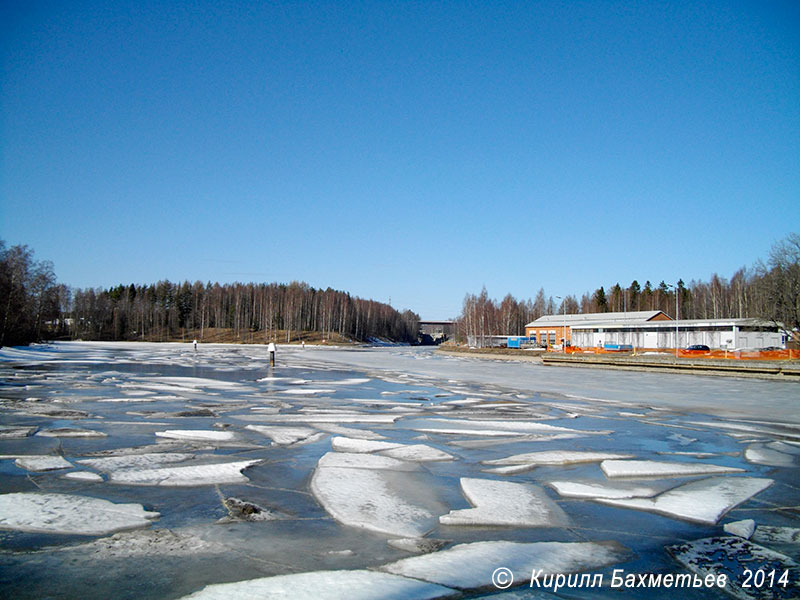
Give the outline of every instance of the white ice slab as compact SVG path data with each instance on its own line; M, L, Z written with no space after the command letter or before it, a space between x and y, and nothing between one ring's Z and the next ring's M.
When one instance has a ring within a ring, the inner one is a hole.
M113 532L150 526L150 520L159 517L159 513L146 511L140 504L116 504L106 500L75 495L42 493L14 493L0 495L0 528L31 532L85 535L101 535Z
M384 456L415 462L426 462L449 461L454 459L453 455L438 449L422 444L415 444L413 445L404 445L397 448L381 451L380 454Z
M60 428L41 430L35 434L38 435L36 436L66 438L100 438L107 437L107 434L99 431L81 428L72 428L66 427L64 428Z
M257 421L277 423L335 423L361 423L384 424L391 424L401 416L399 415L378 414L370 413L344 413L340 414L288 414L266 415L231 415L231 418L246 421Z
M63 474L63 478L66 479L78 481L95 482L102 482L103 480L102 476L88 471L77 471L75 472L71 472L64 475Z
M481 431L503 432L507 435L519 435L523 433L570 434L578 435L597 434L608 435L611 431L583 431L551 425L534 421L510 420L477 420L455 419L429 419L423 424L411 428L418 431L443 430L450 432L477 435L481 435Z
M169 430L154 433L158 437L176 440L222 442L230 442L236 440L235 433L227 431L199 430Z
M354 439L375 440L383 440L386 436L367 430L365 430L328 423L320 423L317 421L312 421L308 424L319 430L329 433Z
M795 457L791 454L768 447L764 444L757 443L751 444L746 448L744 455L746 460L752 463L771 466L786 467L792 467L795 463Z
M412 463L389 457L371 454L353 453L329 452L322 456L318 463L318 467L328 467L385 470L408 471L413 471L418 469L417 465Z
M310 396L322 394L329 394L337 392L332 388L293 388L291 389L281 390L280 393L290 395L306 396Z
M37 427L31 427L9 426L0 425L0 439L21 439L29 436L35 432Z
M361 570L351 571L321 571L263 578L232 583L209 585L202 590L183 598L182 600L267 600L295 598L306 598L318 600L373 600L377 598L391 598L409 600L425 600L453 596L454 590L434 584L428 583L380 572Z
M337 436L331 440L332 449L339 452L354 453L369 453L396 448L402 447L402 444L388 442L359 439Z
M772 479L743 477L713 477L705 480L694 481L672 489L654 498L607 499L598 498L598 502L614 506L649 511L690 521L707 524L715 524L727 512L760 492L773 483Z
M263 425L247 425L245 429L255 431L264 435L272 439L275 444L282 445L292 445L317 441L326 435L311 428L303 427L261 426Z
M680 462L637 460L606 460L601 463L601 469L607 477L627 477L631 478L640 477L660 478L665 477L681 477L698 475L743 472L744 469L697 462Z
M145 453L127 455L85 459L77 460L77 463L84 465L103 472L110 472L124 469L139 468L149 469L161 465L181 462L192 459L195 455L186 453Z
M16 458L15 464L20 467L29 471L37 472L62 469L72 467L73 465L60 456L42 455L33 455Z
M250 480L240 472L244 469L260 462L259 460L248 460L224 463L147 469L128 469L112 472L109 481L118 484L172 487L182 487L206 485L244 483Z
M462 493L475 508L455 510L439 518L440 523L447 525L493 526L544 527L567 526L569 519L561 508L549 498L543 489L535 485L474 478L460 478Z
M399 537L421 537L435 526L437 515L429 508L413 502L403 496L403 491L418 483L411 479L403 479L405 473L371 469L327 467L319 467L315 470L311 483L311 490L324 509L336 520L346 525ZM352 455L366 458L372 455Z
M751 538L755 530L755 521L752 519L747 519L726 523L723 527L723 529L726 533L747 539Z
M497 590L492 581L492 574L501 565L512 572L517 585L530 583L532 569L541 570L543 574L569 573L600 568L620 562L628 556L628 550L616 542L578 542L574 543L548 542L524 543L504 541L486 541L459 545L447 550L405 559L379 567L383 571L464 590Z
M555 489L561 497L578 498L621 498L652 497L664 491L670 485L666 484L646 484L630 482L585 481L552 481L547 484Z
M542 451L515 455L500 459L482 461L482 464L491 465L531 465L535 466L546 465L564 465L595 462L607 460L633 458L630 454L584 451L560 451Z

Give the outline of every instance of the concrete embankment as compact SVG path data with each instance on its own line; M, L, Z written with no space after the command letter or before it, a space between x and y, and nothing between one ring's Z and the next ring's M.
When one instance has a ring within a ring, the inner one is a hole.
M563 366L610 369L637 370L723 376L761 378L800 382L800 361L721 360L698 358L679 358L663 355L613 355L542 353L534 355L520 350L441 348L437 351L448 354L496 360L505 360L534 362L549 366Z

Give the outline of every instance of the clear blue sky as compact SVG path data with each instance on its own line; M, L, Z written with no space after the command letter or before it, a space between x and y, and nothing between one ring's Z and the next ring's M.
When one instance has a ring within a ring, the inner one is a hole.
M707 279L714 271L725 277L767 255L771 244L800 227L800 2L745 2L334 2L312 3L222 2L35 2L0 0L0 239L32 246L38 259L52 259L59 281L78 287L170 281L303 281L410 308L429 320L458 315L464 295L486 286L490 296L582 293L614 282Z

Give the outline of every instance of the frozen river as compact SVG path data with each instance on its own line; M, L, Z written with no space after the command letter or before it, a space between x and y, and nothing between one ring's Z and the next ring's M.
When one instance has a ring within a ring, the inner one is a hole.
M772 381L555 367L437 355L425 348L346 349L279 347L277 366L270 368L265 346L162 344L66 343L0 351L0 598L472 598L675 598L797 598L800 554L800 384ZM726 578L724 585L674 586L680 576Z

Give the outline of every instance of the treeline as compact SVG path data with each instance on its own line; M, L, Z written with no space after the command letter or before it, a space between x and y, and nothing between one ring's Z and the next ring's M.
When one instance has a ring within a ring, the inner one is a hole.
M205 332L213 328L231 329L237 338L263 336L264 341L274 339L280 334L288 343L301 332L314 331L329 337L334 334L353 340L364 341L374 338L413 343L417 337L419 317L411 311L399 312L386 304L354 297L345 292L331 289L318 290L305 283L277 284L174 283L162 281L151 285L122 285L108 289L75 290L70 301L68 329L70 337L97 340L168 340L188 331L202 340Z
M57 282L50 261L34 261L32 251L26 245L9 248L0 239L0 345L21 345L45 339L124 340L164 341L190 335L202 339L207 331L214 329L231 330L234 338L251 340L296 339L301 332L319 332L323 338L335 336L356 341L376 339L415 343L418 334L419 316L411 311L399 312L387 304L359 298L330 288L323 290L299 282L261 284L175 283L164 281L148 285L121 285L106 289L72 289Z
M22 345L42 338L46 331L49 323L59 315L59 290L51 261L34 261L32 250L26 246L20 245L7 248L4 241L0 239L0 346L9 345Z
M677 294L679 319L759 318L784 324L788 330L800 330L800 235L794 233L773 246L767 262L758 261L753 267L740 269L728 280L714 273L708 282L692 280L687 286L682 279L674 285L661 281L654 286L649 280L642 283L634 279L626 288L617 283L606 289L603 285L591 293L584 293L580 298L570 295L563 298L547 296L541 288L533 300L518 300L509 294L499 302L489 298L485 288L478 295L466 294L458 322L458 337L463 340L470 336L481 337L491 335L522 335L526 324L544 315L660 310L675 318Z

